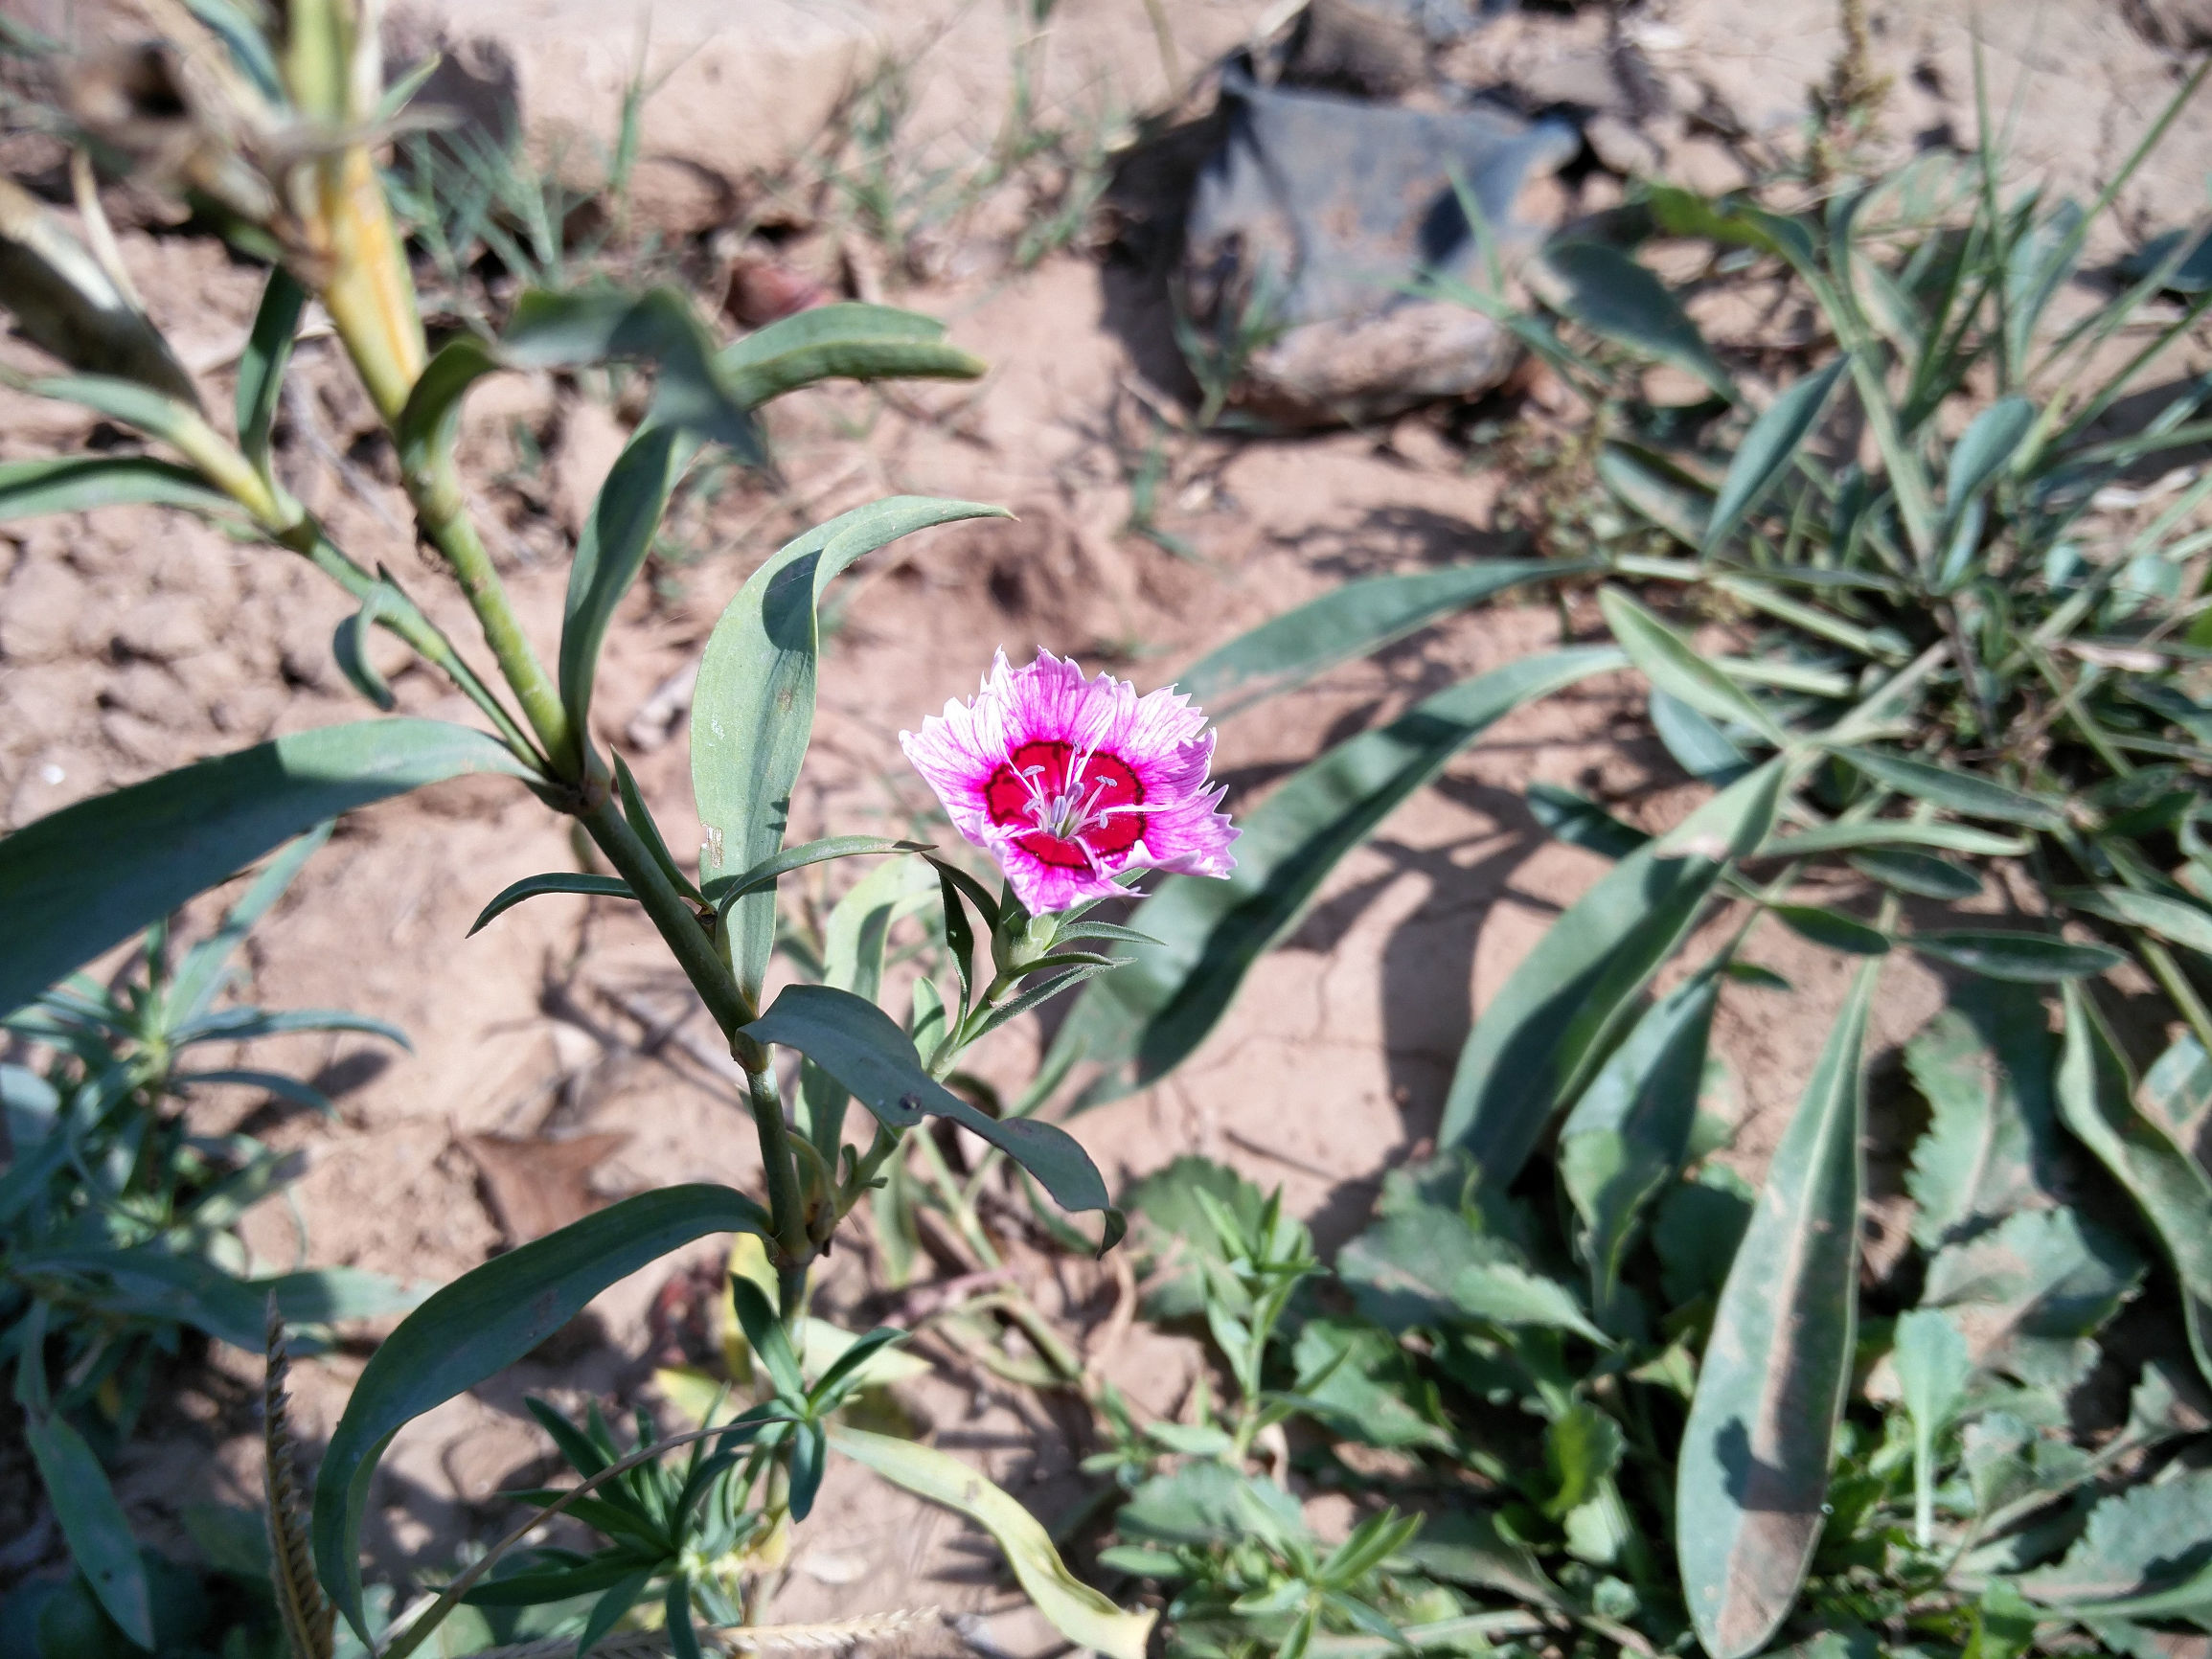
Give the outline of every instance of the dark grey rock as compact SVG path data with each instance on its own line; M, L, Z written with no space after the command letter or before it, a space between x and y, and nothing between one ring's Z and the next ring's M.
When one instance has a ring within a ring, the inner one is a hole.
M1203 351L1215 355L1199 375L1234 369L1242 385L1237 402L1289 424L1378 420L1439 398L1472 396L1502 380L1514 357L1496 327L1470 309L1414 292L1432 274L1479 284L1486 277L1482 243L1460 202L1464 185L1500 259L1511 261L1532 239L1514 213L1525 184L1557 169L1579 150L1581 136L1564 122L1530 122L1486 104L1449 112L1396 107L1316 91L1258 85L1241 66L1223 71L1220 145L1201 170L1190 204L1179 293Z

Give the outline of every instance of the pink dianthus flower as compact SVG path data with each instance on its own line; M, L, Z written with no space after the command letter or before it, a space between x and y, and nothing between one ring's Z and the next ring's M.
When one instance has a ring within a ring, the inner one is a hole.
M1042 651L1031 666L1012 670L1002 648L975 699L946 703L943 716L925 718L920 734L901 732L901 744L963 835L994 855L1022 903L1034 914L1054 912L1118 892L1115 875L1139 867L1225 878L1235 866L1228 847L1239 833L1218 808L1225 790L1206 781L1215 737L1187 697L1167 688L1140 696L1131 684L1104 673L1087 681L1076 664Z

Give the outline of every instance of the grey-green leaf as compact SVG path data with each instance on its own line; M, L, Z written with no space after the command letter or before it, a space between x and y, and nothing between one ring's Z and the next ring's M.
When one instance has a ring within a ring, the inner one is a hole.
M1938 1308L1914 1308L1899 1316L1891 1359L1913 1434L1916 1541L1924 1550L1933 1543L1932 1514L1938 1438L1949 1428L1964 1399L1973 1366L1966 1340L1949 1317Z
M307 288L281 264L271 270L238 367L236 392L236 418L241 451L258 466L265 465L272 428L294 339L308 296Z
M586 874L556 872L527 877L511 884L487 904L467 930L470 936L482 930L490 920L530 898L551 894L562 894L634 899L636 896L626 881L619 877Z
M393 1436L406 1423L515 1362L572 1318L605 1287L693 1239L718 1233L747 1232L768 1238L768 1218L757 1203L725 1187L696 1184L671 1187L628 1198L485 1263L433 1295L385 1338L359 1376L322 1460L315 1489L311 1530L317 1573L337 1606L366 1642L360 1572L360 1530L377 1463Z
M1840 952L1863 956L1885 955L1891 946L1889 935L1843 913L1829 908L1786 903L1768 906L1769 912L1792 931L1811 942Z
M1954 988L1950 1006L1905 1045L1906 1068L1929 1107L1929 1124L1913 1148L1905 1187L1917 1206L1911 1228L1913 1239L1927 1250L1967 1238L2023 1209L2049 1207L2058 1201L2053 1077L2057 1055L2040 992L1977 977Z
M1443 616L1526 581L1563 579L1590 568L1587 564L1562 560L1497 560L1409 574L1373 577L1345 583L1323 596L1273 618L1208 654L1176 679L1175 687L1218 720L1306 682L1336 665L1371 653Z
M512 366L549 368L624 359L651 361L656 371L654 393L644 424L679 426L727 445L742 459L758 464L765 457L744 388L722 367L715 342L684 295L672 286L640 292L596 284L562 293L533 289L516 299L499 355Z
M699 442L684 429L665 425L646 427L631 439L614 464L582 528L570 572L559 660L559 682L562 702L579 735L588 731L588 716L600 650L615 609L641 571L679 478L697 451Z
M1703 805L1674 831L1625 858L1550 927L1476 1020L1458 1059L1439 1131L1439 1144L1465 1148L1498 1190L1512 1183L1558 1106L1571 1096L1647 983L1693 928L1726 862L1763 841L1773 819L1785 772L1779 756Z
M2114 886L2058 890L2053 896L2077 910L2150 933L2166 941L2212 958L2212 913L2188 900L2160 894Z
M1616 442L1603 445L1594 466L1598 477L1618 498L1688 547L1700 547L1706 539L1712 504L1711 490L1656 456Z
M1542 262L1562 285L1554 302L1562 313L1586 328L1660 361L1675 365L1701 380L1719 397L1733 401L1737 395L1733 382L1677 300L1654 274L1625 253L1601 242L1567 239L1554 241L1543 248Z
M819 653L818 603L827 584L856 559L909 533L957 520L1004 515L1004 510L980 504L895 496L847 512L787 544L760 567L724 610L706 647L695 693L690 753L696 799L705 837L700 859L700 881L756 866L782 849L789 800L810 738ZM771 893L740 900L729 917L736 976L749 996L758 997L773 942L775 911Z
M1744 521L1774 489L1815 429L1832 391L1850 366L1847 354L1789 387L1753 421L1737 449L1718 493L1701 548L1708 557L1722 548Z
M2037 420L2037 408L2030 399L2015 395L1997 399L1974 418L1952 448L1947 472L1946 513L1954 523L1968 502L1980 493L2014 456Z
M26 1412L23 1432L72 1557L106 1614L141 1648L151 1650L155 1645L149 1589L136 1541L101 1464L81 1436L64 1419L35 1410Z
M948 378L972 379L986 372L984 362L943 342L944 325L917 313L876 305L848 304L812 307L770 324L718 352L718 365L736 399L752 408L798 388L824 379Z
M532 776L509 751L480 731L438 721L398 717L313 729L194 764L65 808L0 839L0 912L10 917L10 946L0 963L0 1011L12 1011L76 967L297 834L347 809L469 772Z
M2080 988L2067 985L2063 992L2065 1013L2064 1047L2056 1083L2060 1109L2067 1128L2099 1158L2134 1201L2157 1236L2175 1268L2183 1293L2184 1327L2200 1372L2212 1381L2212 1354L2206 1337L2212 1327L2212 1180L2194 1157L2132 1101L2126 1066Z
M946 1117L999 1148L1029 1171L1065 1211L1105 1211L1107 1230L1103 1248L1110 1248L1124 1231L1122 1216L1109 1203L1104 1181L1080 1143L1059 1126L1034 1119L995 1119L947 1089L924 1070L909 1037L874 1004L832 986L799 985L785 988L769 1010L741 1031L758 1042L782 1044L809 1057L889 1128L904 1130L927 1116Z
M11 180L0 179L0 302L15 318L26 337L65 363L91 374L115 375L148 387L194 408L198 400L190 377L159 332L57 216Z
M1345 740L1283 783L1241 823L1236 870L1227 880L1173 876L1129 918L1132 926L1161 942L1087 989L1057 1036L1047 1068L1078 1055L1103 1069L1080 1103L1096 1103L1165 1075L1195 1052L1230 1006L1254 962L1289 930L1331 873L1404 800L1433 780L1451 758L1515 707L1623 663L1620 652L1601 648L1577 648L1515 662L1430 696L1383 728Z
M2155 1484L2135 1484L2103 1499L2091 1512L2086 1530L2059 1563L2022 1578L2018 1586L2038 1602L2109 1617L2179 1617L2212 1611L2212 1575L2202 1560L2201 1541L2212 1536L2212 1470L2195 1467Z
M237 504L227 495L204 482L195 470L169 462L142 456L75 455L0 463L0 522L49 513L69 512L114 505L157 505L180 507L210 514L237 514Z
M1981 877L1970 870L1941 858L1905 848L1872 847L1848 856L1845 862L1861 875L1894 890L1918 897L1948 900L1963 900L1979 895L1983 885Z
M2020 931L1946 930L1906 935L1904 942L1921 954L1991 978L2021 983L2049 984L2097 975L2113 968L2127 959L2119 952L2099 944L2070 943L2055 935Z
M1789 737L1759 704L1653 613L1622 589L1608 586L1599 589L1599 604L1609 629L1635 665L1655 687L1711 717L1747 726L1780 748Z
M1699 1639L1714 1659L1741 1659L1763 1648L1797 1599L1820 1534L1836 1429L1850 1382L1857 1311L1858 1228L1863 1185L1860 1146L1865 1112L1859 1057L1878 965L1860 968L1780 1145L1719 1302L1681 1443L1676 1500L1677 1555L1684 1593Z
M2018 1212L1988 1231L1941 1248L1929 1261L1921 1304L1952 1309L1979 1369L2003 1373L2033 1388L2065 1392L2084 1376L2096 1356L2090 1337L2133 1293L2144 1267L2124 1240L2066 1208Z
M1848 748L1838 751L1841 758L1878 783L1964 816L1996 820L2040 830L2063 830L2066 821L2063 807L1974 775L1915 758L1866 748Z
M1592 1273L1593 1304L1603 1318L1611 1305L1628 1246L1646 1208L1679 1170L1687 1154L1720 984L1719 972L1708 969L1653 1003L1602 1067L1562 1125L1557 1157L1560 1178L1584 1225L1579 1247Z

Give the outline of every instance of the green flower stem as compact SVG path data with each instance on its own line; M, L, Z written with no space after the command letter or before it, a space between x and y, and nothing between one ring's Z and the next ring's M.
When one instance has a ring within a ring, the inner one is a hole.
M584 770L582 735L573 729L557 689L528 641L487 551L467 511L457 471L449 452L425 473L408 477L407 489L424 535L442 552L477 618L502 671L559 777L570 783L582 782Z
M770 1201L771 1225L777 1239L780 1313L787 1323L796 1318L803 1307L806 1269L815 1251L807 1230L797 1167L780 1090L771 1069L747 1067L748 1099L759 1138Z
M680 895L604 789L576 816L617 872L629 885L727 1040L757 1012L722 962L696 912Z

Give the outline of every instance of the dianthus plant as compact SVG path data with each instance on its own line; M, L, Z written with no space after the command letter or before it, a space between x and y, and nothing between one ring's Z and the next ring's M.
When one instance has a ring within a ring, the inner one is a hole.
M301 732L70 807L0 841L0 912L10 919L0 1013L26 1004L60 976L335 813L464 773L506 774L580 826L612 874L546 874L493 897L483 920L538 893L588 893L637 903L664 940L740 1064L765 1175L762 1195L698 1183L636 1195L497 1259L432 1295L377 1349L326 1447L308 1515L272 1505L281 1598L303 1659L330 1651L331 1606L369 1641L357 1539L380 1454L402 1425L521 1357L618 1278L709 1234L754 1235L781 1294L739 1301L775 1394L690 1440L701 1443L655 1526L713 1511L722 1538L774 1542L807 1511L832 1446L992 1529L1038 1604L1080 1646L1136 1659L1149 1625L1069 1579L1035 1522L944 1454L841 1426L833 1417L858 1364L806 1365L809 1266L924 1117L952 1118L1015 1160L1065 1210L1104 1213L1102 1248L1122 1231L1099 1173L1072 1137L1049 1124L990 1115L944 1085L962 1050L1046 998L1116 965L1106 946L1137 937L1082 915L1145 868L1226 875L1231 833L1204 779L1212 743L1197 711L1044 658L1018 671L1000 662L980 700L925 722L909 746L959 829L1005 868L1001 890L922 844L850 835L786 846L787 809L810 739L819 662L818 600L847 566L909 532L997 511L969 503L900 496L858 509L803 535L762 562L713 630L696 681L691 767L704 841L695 868L673 857L623 762L594 746L589 716L600 647L686 467L712 444L761 461L756 407L825 376L971 376L981 370L924 319L877 307L829 306L721 346L674 289L522 291L499 335L426 340L405 249L375 161L406 96L385 90L372 9L350 0L290 0L270 38L231 9L149 8L160 34L73 72L82 241L29 194L0 180L0 296L25 336L69 371L10 383L85 406L150 441L143 454L110 450L0 466L0 517L129 502L180 507L314 565L359 602L333 643L341 667L386 716ZM655 392L579 536L556 659L547 664L518 620L470 515L454 451L460 405L470 385L494 369L575 369L619 361L650 369ZM280 483L270 439L292 342L308 301L317 300L389 434L419 534L472 609L494 670L481 672L385 570L364 568ZM781 877L831 858L917 855L936 862L957 995L933 995L915 1030L836 984L794 985L764 1006ZM235 422L223 422L137 302L100 213L88 160L173 190L272 272L237 375ZM395 634L476 705L481 727L399 716L362 645L372 625ZM136 1556L87 1525L69 1538L110 1616L138 1636L146 1599ZM379 1648L386 1659L415 1649L462 1598L513 1593L557 1566L497 1577L503 1544ZM695 1652L694 1614L752 1610L692 1588L686 1548L673 1549L667 1602L669 1642ZM810 1062L796 1122L772 1060L778 1044ZM650 1445L619 1461L576 1450L597 1486L665 1453ZM851 1101L874 1118L867 1145L843 1139ZM655 1566L590 1622L620 1620Z

